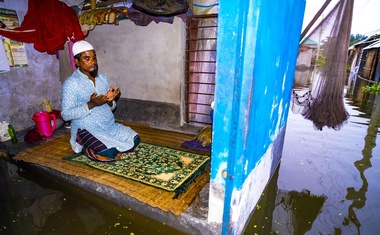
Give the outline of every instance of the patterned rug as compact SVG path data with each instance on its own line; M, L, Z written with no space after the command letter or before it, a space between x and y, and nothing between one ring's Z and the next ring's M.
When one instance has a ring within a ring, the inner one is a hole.
M91 160L81 153L72 155L64 158L66 160L78 163L120 176L129 179L137 181L148 185L166 190L175 192L175 198L187 189L187 186L199 175L204 172L205 167L209 165L210 161L210 156L193 153L161 146L145 143L140 143L132 153L123 154L120 159L114 162L99 162Z

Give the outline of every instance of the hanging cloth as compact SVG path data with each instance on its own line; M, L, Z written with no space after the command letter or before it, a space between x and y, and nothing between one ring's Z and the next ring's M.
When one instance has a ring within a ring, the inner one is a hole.
M74 58L72 51L73 42L70 41L64 44L64 49L57 52L57 54L59 61L59 70L60 80L62 84L76 69Z
M28 0L28 10L20 27L12 29L0 29L0 35L16 41L28 43L34 43L34 47L37 51L46 52L49 54L54 54L58 50L63 50L65 42L69 40L74 41L84 40L85 36L81 29L78 17L75 11L69 7L64 3L57 0Z

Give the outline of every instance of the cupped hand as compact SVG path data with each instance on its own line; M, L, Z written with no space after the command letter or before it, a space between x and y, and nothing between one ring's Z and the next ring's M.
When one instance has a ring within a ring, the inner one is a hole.
M109 102L114 100L120 93L120 88L114 89L114 85L112 84L106 95L107 97L107 101Z
M90 98L90 102L88 104L89 108L96 107L94 106L99 106L105 104L107 101L107 96L103 94L102 94L98 96L97 97L97 93L96 92L92 94Z

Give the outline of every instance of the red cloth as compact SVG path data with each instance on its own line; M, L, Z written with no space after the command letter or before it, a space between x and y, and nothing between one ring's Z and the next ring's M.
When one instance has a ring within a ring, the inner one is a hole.
M57 0L28 0L28 10L20 27L11 30L7 29L0 29L0 35L16 41L30 43L34 43L34 48L41 52L46 52L49 54L53 54L58 50L63 50L65 42L69 40L74 41L84 40L85 36L81 29L78 17L75 11L69 7L64 3Z

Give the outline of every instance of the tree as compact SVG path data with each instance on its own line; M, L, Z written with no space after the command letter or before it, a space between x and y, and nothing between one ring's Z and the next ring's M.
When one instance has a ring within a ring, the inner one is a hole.
M374 94L380 96L380 83L375 83L377 84L368 85L363 87L362 90L365 93Z
M355 44L367 38L367 36L365 35L359 34L353 35L355 34L351 34L350 37L350 46Z

